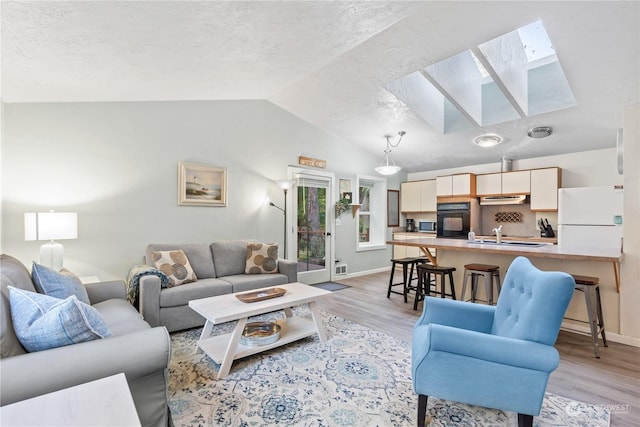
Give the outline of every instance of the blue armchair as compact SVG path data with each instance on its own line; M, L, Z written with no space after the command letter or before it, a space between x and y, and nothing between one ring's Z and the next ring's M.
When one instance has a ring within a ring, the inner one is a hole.
M519 426L532 426L534 416L539 415L549 375L556 369L559 363L559 355L554 346L564 314L573 294L575 283L571 275L560 272L547 272L539 270L525 257L517 257L509 266L496 307L453 300L426 297L423 312L413 329L412 350L412 377L414 390L418 395L418 426L424 427L428 396L517 413Z

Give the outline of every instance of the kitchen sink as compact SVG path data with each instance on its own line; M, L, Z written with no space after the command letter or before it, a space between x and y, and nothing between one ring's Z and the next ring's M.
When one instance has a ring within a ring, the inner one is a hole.
M502 241L501 243L497 243L496 240L475 240L473 241L468 241L468 243L477 244L499 245L510 246L516 246L535 247L542 246L546 243L527 241Z

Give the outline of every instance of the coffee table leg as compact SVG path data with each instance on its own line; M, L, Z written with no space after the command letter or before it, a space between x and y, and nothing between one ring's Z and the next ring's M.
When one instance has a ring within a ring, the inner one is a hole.
M247 322L247 318L242 318L238 320L234 330L231 335L222 363L221 363L219 372L217 378L221 379L225 377L229 374L231 366L233 362L240 339L245 326Z
M309 302L309 306L312 316L320 341L326 341L326 336L325 331L322 325L322 319L316 305L315 301Z
M208 320L206 320L206 321L200 336L199 342L209 337L212 331L214 324L214 323ZM196 342L196 347L194 353L195 354L199 352L200 348Z
M292 311L290 307L288 307L283 309L284 312L286 317L289 318L293 316Z

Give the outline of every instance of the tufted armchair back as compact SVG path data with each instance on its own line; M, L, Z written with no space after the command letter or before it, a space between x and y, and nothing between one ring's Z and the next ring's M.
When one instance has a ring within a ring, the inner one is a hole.
M571 275L561 272L550 272L538 270L526 257L517 257L510 266L505 277L497 304L491 334L535 342L553 346L556 340L563 317L574 291L575 283Z

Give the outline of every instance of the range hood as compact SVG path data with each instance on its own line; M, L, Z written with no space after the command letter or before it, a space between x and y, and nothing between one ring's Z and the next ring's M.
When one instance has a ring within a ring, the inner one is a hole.
M527 195L510 195L508 196L488 196L480 198L480 205L508 205L523 204L527 203Z

